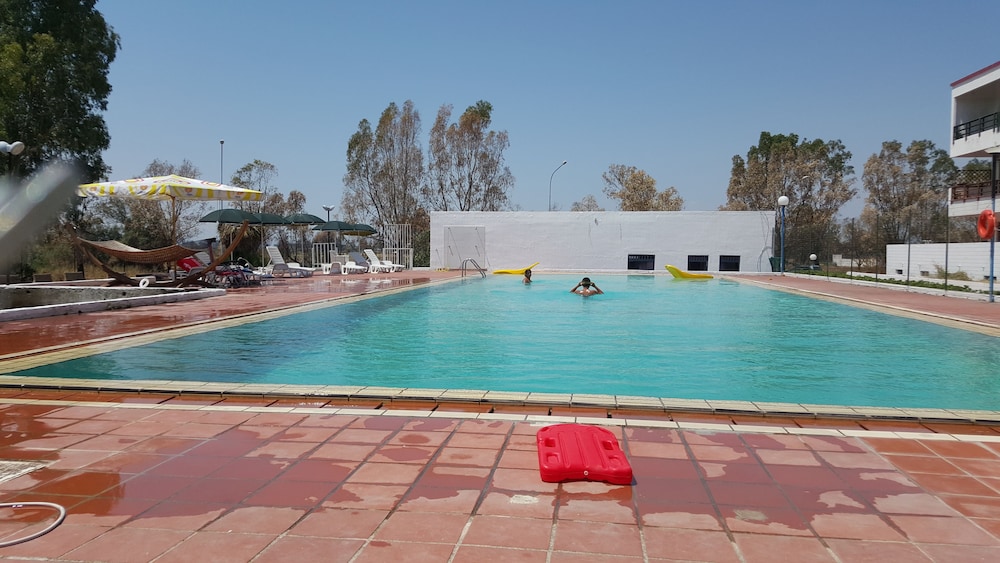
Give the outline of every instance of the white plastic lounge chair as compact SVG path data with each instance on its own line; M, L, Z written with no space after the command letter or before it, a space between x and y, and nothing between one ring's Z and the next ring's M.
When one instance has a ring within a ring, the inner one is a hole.
M312 270L287 263L282 256L279 250L276 246L267 246L266 250L270 259L270 273L275 276L307 277L312 275Z
M350 260L345 262L344 267L348 273L357 273L376 272L377 270L372 269L370 264L358 252L354 251L349 253Z
M395 264L386 260L380 260L375 252L371 249L366 249L363 251L371 265L385 272L398 272L403 270L406 267L400 264Z

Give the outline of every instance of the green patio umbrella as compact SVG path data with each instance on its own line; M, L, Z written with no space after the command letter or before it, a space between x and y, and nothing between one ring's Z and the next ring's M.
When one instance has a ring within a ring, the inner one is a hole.
M286 226L290 224L287 219L279 214L267 212L258 212L254 214L256 218L253 223L261 226L261 266L266 265L265 261L266 245L266 238L264 234L264 227L269 226L282 225Z
M298 226L304 226L321 224L327 221L326 220L312 214L301 212L289 215L285 217L289 225ZM300 239L302 256L305 257L305 229L300 229Z

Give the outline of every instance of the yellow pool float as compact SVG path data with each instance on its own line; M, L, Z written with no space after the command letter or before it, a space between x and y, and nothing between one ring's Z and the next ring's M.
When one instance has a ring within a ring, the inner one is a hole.
M506 274L523 275L527 269L532 269L540 263L536 262L531 265L524 268L518 269L500 269L492 271L495 274Z
M713 276L709 274L701 274L688 272L680 269L672 265L667 264L665 267L672 275L675 279L688 280L702 280L713 279Z

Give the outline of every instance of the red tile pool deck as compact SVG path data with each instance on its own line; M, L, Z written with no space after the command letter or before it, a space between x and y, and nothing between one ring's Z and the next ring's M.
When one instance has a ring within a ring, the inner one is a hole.
M68 509L66 520L47 535L0 550L0 558L67 561L605 561L841 561L1000 561L1000 417L995 413L806 408L802 406L627 400L582 396L520 396L359 388L347 393L259 387L171 389L169 382L88 386L57 380L49 384L0 376L0 503L53 502ZM326 300L455 277L457 273L419 271L375 277L325 277L291 280L200 301L3 323L1 366L45 353L67 352L83 344ZM613 430L634 469L634 482L627 487L596 482L542 483L539 474L534 434L545 425L564 422L600 425ZM794 276L755 276L751 280L911 315L930 314L939 322L975 323L977 331L1000 331L1000 305L978 301L874 288ZM0 507L0 542L26 536L53 521L50 509Z

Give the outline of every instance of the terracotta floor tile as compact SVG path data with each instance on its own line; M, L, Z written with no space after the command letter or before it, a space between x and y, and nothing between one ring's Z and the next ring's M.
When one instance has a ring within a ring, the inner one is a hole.
M353 483L346 483L331 494L321 506L328 508L360 508L378 510L390 510L395 508L409 488L409 485L392 485Z
M646 442L635 440L629 440L627 447L627 452L630 458L635 457L645 457L665 459L688 459L688 452L687 448L684 444L676 443L666 443Z
M201 479L171 496L168 500L180 502L200 502L234 504L238 504L264 486L266 482L261 480L211 478L206 477Z
M479 563L487 561L492 562L542 563L546 563L549 559L546 551L483 546L462 544L451 563Z
M763 535L799 536L813 536L812 532L800 513L789 508L780 508L745 506L743 507L720 507L720 511L728 528L734 532L745 532Z
M867 447L858 439L823 436L816 436L804 435L799 438L811 449L822 452L869 453Z
M651 559L656 558L675 560L684 560L701 561L717 563L738 563L739 559L734 546L725 532L688 529L654 528L643 529L647 554Z
M121 425L109 432L117 435L128 436L145 437L162 435L176 427L176 423L145 420L141 420Z
M73 495L85 497L104 496L115 494L121 485L122 479L120 475L114 473L98 472L80 470L43 481L32 489L33 493L60 495Z
M870 500L876 509L886 514L899 514L929 516L956 516L955 510L950 507L940 498L924 492L914 492L912 493L877 493Z
M155 454L136 452L124 452L108 456L86 467L86 469L94 471L101 471L123 473L141 473L168 461L172 457Z
M397 509L403 511L433 513L442 512L471 514L482 492L478 490L462 490L450 488L418 486L411 489Z
M449 439L447 443L448 448L483 448L495 450L501 447L505 442L507 437L506 434L479 434L456 432ZM466 428L463 425L462 429Z
M228 460L225 458L200 456L177 456L162 462L154 467L149 469L149 473L157 475L163 475L197 477L203 477L210 474L226 464Z
M117 526L129 520L135 516L156 505L158 501L147 499L119 498L98 498L88 499L68 509L67 519L72 518L72 523L105 526ZM46 500L33 495L32 500ZM53 499L57 504L66 504Z
M818 535L825 538L836 538L883 541L904 541L905 539L900 533L876 515L847 512L839 513L832 513L814 514L809 517L809 523Z
M394 541L417 542L417 541L454 544L458 541L469 520L470 516L463 514L450 514L414 512L396 512L391 514L374 534L374 540L390 542Z
M418 431L408 430L402 430L387 440L387 445L382 447L398 446L415 447L429 447L434 449L443 444L445 440L451 435L447 432Z
M968 442L946 441L928 440L921 443L935 453L947 458L964 458L1000 461L1000 456L995 452L976 443Z
M391 484L412 484L423 469L422 465L366 462L360 465L347 480L348 483Z
M740 463L700 461L698 466L705 480L709 482L721 481L738 483L757 484L770 484L774 481L762 465L754 463ZM800 470L805 468L797 468Z
M165 529L194 531L201 528L224 513L229 507L230 503L196 502L198 503L168 502L159 503L124 524L125 527Z
M708 445L690 444L689 446L696 460L703 462L743 463L754 464L758 463L756 459L750 455L750 451L746 448L741 446L737 447Z
M271 534L276 535L284 533L303 517L306 510L283 507L272 507L250 506L237 508L221 516L206 526L204 530L209 531L229 533L235 532L253 534Z
M488 482L491 472L489 468L453 466L438 464L431 464L419 477L416 483L419 486L453 489L465 489L477 491L482 491Z
M317 448L320 444L309 442L279 441L270 441L246 454L247 457L257 457L273 459L283 459L294 460L304 457Z
M973 546L953 545L931 544L921 544L920 548L924 550L936 563L966 563L974 561L980 561L987 562L1000 560L1000 548L993 546Z
M781 490L776 486L764 484L743 483L727 481L710 481L707 486L715 504L739 507L758 507L789 508L789 502Z
M389 512L385 510L347 509L333 508L322 508L308 514L289 531L290 535L312 536L328 538L348 538L365 539L369 538L388 516Z
M460 421L456 419L440 418L415 418L405 422L400 432L397 436L409 431L420 432L436 432L449 433L458 428Z
M503 451L497 465L499 467L520 469L535 470L539 470L539 461L537 451L517 450L508 448Z
M668 459L640 458L629 458L629 462L632 467L634 476L637 482L641 484L642 480L646 478L669 479L700 480L703 475L698 465L689 459Z
M370 461L376 462L393 463L413 463L423 465L430 461L438 451L435 447L426 447L399 445L384 445L379 447L371 457Z
M525 493L492 490L486 494L477 510L478 515L508 516L551 520L555 511L556 499L555 494Z
M1000 477L1000 460L975 459L948 457L949 461L964 471L974 476L981 477L989 477L996 478Z
M984 497L975 497L960 495L942 495L941 499L952 508L964 515L972 517L993 519L1000 520L1000 500L996 496Z
M165 475L142 474L130 478L122 483L122 489L125 497L139 499L164 500L176 493L199 482L200 477L171 476Z
M331 438L328 445L337 444L372 444L377 445L382 443L388 439L394 432L387 430L369 429L345 428Z
M171 530L154 530L124 527L111 530L88 543L67 553L67 558L89 561L105 561L115 563L147 563L187 538L192 532Z
M282 480L272 482L262 487L244 501L244 505L305 508L312 508L321 504L337 485L336 483L309 481L300 481Z
M230 457L241 457L264 444L263 440L226 438L222 437L208 440L200 440L198 445L194 446L188 453L192 455L211 457L213 456Z
M174 455L186 452L204 443L204 441L199 439L178 438L173 437L158 436L149 438L142 439L138 442L128 447L129 451L137 452L154 453L164 455Z
M361 461L367 458L378 448L378 444L353 444L327 443L321 445L316 449L307 455L311 458L316 458L336 460L355 461Z
M112 529L106 526L72 524L64 522L54 530L36 539L23 543L3 548L3 556L13 558L17 557L57 559L66 553L75 549ZM9 537L4 540L9 541L14 538ZM18 535L16 537L26 537Z
M560 551L566 551L613 555L642 556L642 547L638 528L631 525L612 523L573 521L559 521L555 527L554 534L553 548Z
M827 489L844 487L844 483L838 473L825 467L813 467L786 465L776 466L768 466L768 470L774 482L784 486L799 487L810 487Z
M385 417L377 416L373 417L367 416L362 417L358 417L347 426L351 429L363 429L377 431L385 431L391 434L403 428L408 423L405 417Z
M345 480L351 472L360 465L356 462L342 462L318 459L304 459L293 463L282 472L280 476L281 480L315 481L339 483Z
M262 458L252 458L238 457L234 458L222 458L223 464L209 474L208 477L219 478L246 479L269 481L279 475L293 462L290 460L281 460Z
M822 544L814 537L793 537L778 535L767 535L736 533L734 537L737 547L742 554L746 563L830 563L835 561Z
M257 425L244 424L234 427L216 437L221 439L260 440L262 444L284 430L284 427Z
M310 427L296 426L279 433L274 436L275 440L283 441L304 442L320 443L327 440L339 431L339 428L316 427Z
M578 520L612 522L635 525L637 521L637 516L630 498L626 500L593 500L586 498L565 498L561 494L558 510L559 521Z
M472 518L468 530L462 540L463 545L471 545L542 550L547 550L550 543L552 527L552 520L484 515L479 515Z
M196 532L158 559L156 563L188 563L192 561L211 561L215 563L243 563L251 559L276 539L276 535L244 533Z
M253 563L278 563L316 561L319 555L321 561L332 563L345 563L351 560L364 544L363 540L338 539L298 536L284 536L276 540L255 559ZM401 561L405 559L405 554L400 554L404 556L393 559L386 559L382 561Z
M923 456L933 455L933 452L923 443L917 440L911 440L891 438L869 438L865 437L864 442L870 445L874 451L885 454L905 454Z
M398 542L374 541L363 548L359 556L352 563L383 563L389 561L403 561L419 563L430 562L448 561L455 548L453 544L420 543L416 542Z
M709 504L674 502L639 502L637 508L640 521L645 527L661 527L679 529L692 529L712 531L722 531L723 529L715 506Z
M558 484L554 483L548 483L541 481L539 472L534 470L499 468L494 471L491 486L495 489L510 491L545 493L554 493L558 488Z
M912 474L917 473L944 474L953 474L958 471L957 467L945 459L937 456L911 455L884 455L895 467Z
M971 545L1000 546L1000 541L966 519L960 517L889 515L890 520L903 531L910 541L924 543L939 543L961 545Z
M825 539L832 551L838 556L843 563L886 563L891 562L928 563L932 561L916 546L907 542L872 542L844 539Z
M438 463L443 463L457 465L466 465L484 467L489 467L495 465L498 457L498 449L492 449L465 448L457 447L451 447L447 445L440 450L438 458Z
M984 483L971 476L957 475L920 474L916 473L911 475L912 479L929 492L940 494L974 495L992 497L998 497L997 492Z

